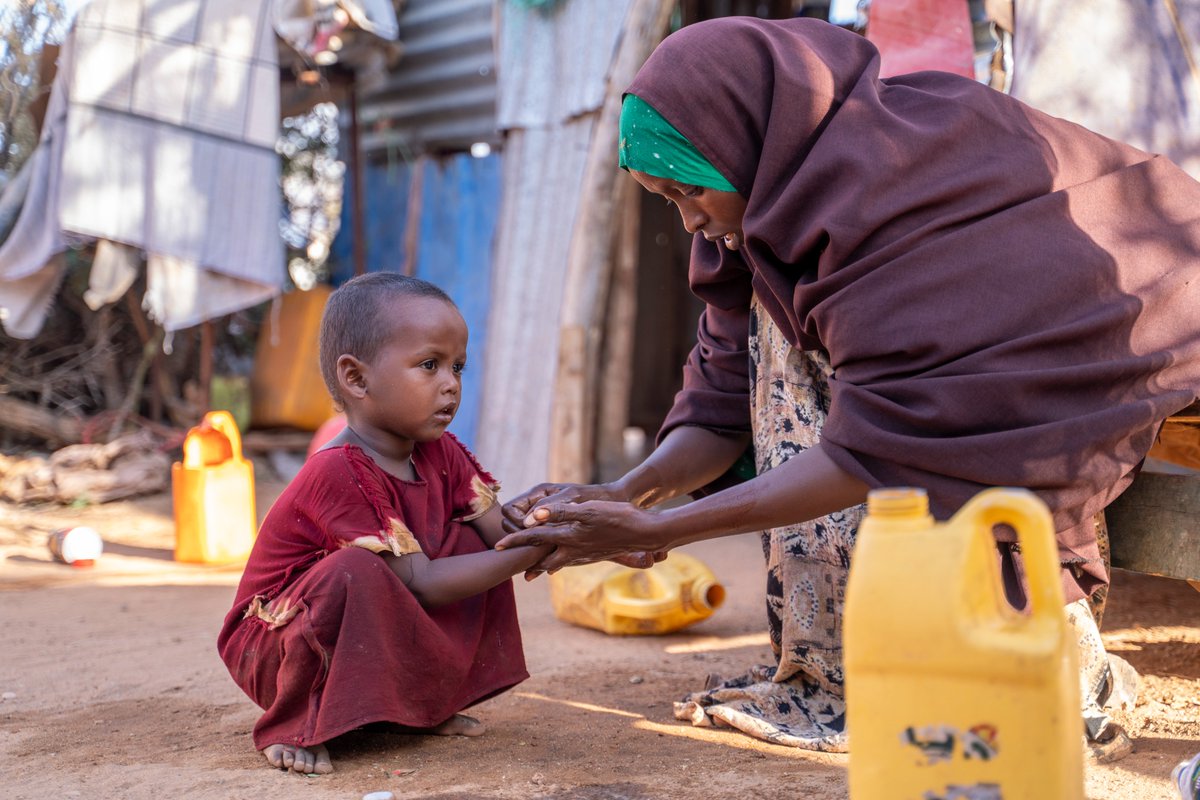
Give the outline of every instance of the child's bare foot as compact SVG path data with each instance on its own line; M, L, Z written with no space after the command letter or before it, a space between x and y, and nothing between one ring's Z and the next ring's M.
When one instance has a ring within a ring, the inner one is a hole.
M270 765L278 769L289 770L302 774L327 774L333 771L330 755L324 744L317 744L308 749L288 744L272 744L261 751Z
M428 733L433 735L450 736L458 735L470 737L480 736L485 733L486 727L478 719L462 714L456 714L449 719L439 725L429 729Z

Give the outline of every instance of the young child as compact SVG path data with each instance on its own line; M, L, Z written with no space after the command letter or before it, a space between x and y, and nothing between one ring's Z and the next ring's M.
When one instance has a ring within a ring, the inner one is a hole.
M324 381L348 419L344 429L308 461L266 515L218 641L218 649L234 680L264 711L253 732L253 742L272 766L302 773L332 772L326 742L367 723L387 722L417 733L476 736L485 730L478 721L457 712L510 688L527 677L510 577L536 564L548 550L531 546L497 552L491 546L503 536L497 483L447 429L459 406L468 335L463 318L446 293L424 281L388 272L355 277L331 295L322 320L319 354Z

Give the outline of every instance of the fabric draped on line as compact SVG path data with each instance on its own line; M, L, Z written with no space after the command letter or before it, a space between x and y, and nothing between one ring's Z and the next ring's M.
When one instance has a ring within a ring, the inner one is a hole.
M274 149L279 125L278 55L267 0L254 0L233 6L216 0L166 0L144 10L141 3L95 0L80 11L62 47L39 145L23 169L28 175L9 184L3 204L21 205L10 232L0 243L0 306L7 310L2 324L10 336L30 338L38 334L66 269L60 254L70 246L95 241L100 246L87 300L94 308L117 299L132 283L145 251L148 289L144 301L150 316L169 332L263 302L280 292L285 281L283 244L280 234L279 158Z

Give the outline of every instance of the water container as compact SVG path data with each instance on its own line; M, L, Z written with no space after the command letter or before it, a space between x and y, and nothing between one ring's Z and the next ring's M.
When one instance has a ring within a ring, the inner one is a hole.
M319 333L322 314L332 290L329 286L319 284L308 291L294 290L281 296L277 310L273 307L267 314L256 344L254 367L251 377L251 420L255 428L288 427L314 431L337 412L322 377L319 364Z
M77 526L55 530L48 538L47 545L52 557L57 561L76 567L92 567L103 553L103 541L99 533L92 528L84 526Z
M1066 621L1053 523L1045 505L1029 491L996 488L979 493L947 523L934 523L923 490L887 489L870 492L867 514L859 530L847 585L844 630L848 730L850 738L849 788L851 800L925 800L929 798L960 798L964 800L1083 800L1083 745L1076 644ZM1015 611L1005 599L993 533L995 524L1009 524L1018 536L1029 578L1028 612Z
M174 463L172 473L174 516L176 528L175 561L216 564L244 562L250 553L256 534L256 519L253 464L242 457L240 430L228 411L214 411L205 415L201 424L189 430L183 446L183 461Z
M695 558L679 552L672 552L667 559L647 569L636 569L608 562L566 568L550 576L551 601L556 616L561 620L613 634L661 634L675 631L709 617L724 600L725 590L706 565Z

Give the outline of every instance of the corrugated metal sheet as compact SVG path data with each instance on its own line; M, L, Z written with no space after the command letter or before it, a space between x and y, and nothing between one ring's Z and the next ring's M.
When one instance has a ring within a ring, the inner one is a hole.
M393 150L408 155L431 151L462 150L479 141L497 143L499 136L496 123L496 62L493 44L493 0L406 0L399 18L402 57L381 89L359 98L362 149L367 154Z
M552 5L548 11L527 8L517 3L504 3L498 36L497 49L501 66L497 121L502 129L541 127L558 123L597 110L603 101L607 78L632 0L569 0Z
M481 460L511 490L509 497L547 478L552 405L558 359L559 313L563 296L568 251L580 198L578 192L596 117L589 115L550 130L538 128L511 131L505 144L504 197L497 233L492 293L492 313L487 336L486 364L477 448Z
M458 305L469 327L468 372L464 380L460 409L450 430L474 449L478 436L480 399L484 388L484 355L487 338L494 240L500 203L502 163L499 153L482 159L460 154L441 159L424 158L414 162L372 162L364 168L364 225L367 271L406 272L405 234L409 227L410 195L415 170L421 170L420 201L413 273L442 287ZM332 246L333 285L341 285L353 275L352 228L346 203L339 233Z
M369 162L363 166L363 241L366 271L403 271L405 256L404 240L413 167L407 162ZM353 195L355 175L347 169L344 187L344 199L339 229L331 248L332 283L339 286L354 275L353 230L350 199Z
M547 478L559 352L560 318L571 242L576 223L584 172L609 73L632 0L566 0L539 11L511 1L499 5L499 123L506 131L503 199L497 236L491 320L489 330L478 448L481 457L510 490L520 491ZM587 220L587 224L607 224L607 220Z
M477 446L481 394L484 388L485 359L491 292L493 248L500 203L502 166L499 154L480 159L460 154L449 158L426 161L422 182L422 210L416 247L416 275L437 284L451 296L464 316L469 330L467 370L464 377L460 407L450 430L471 447Z

